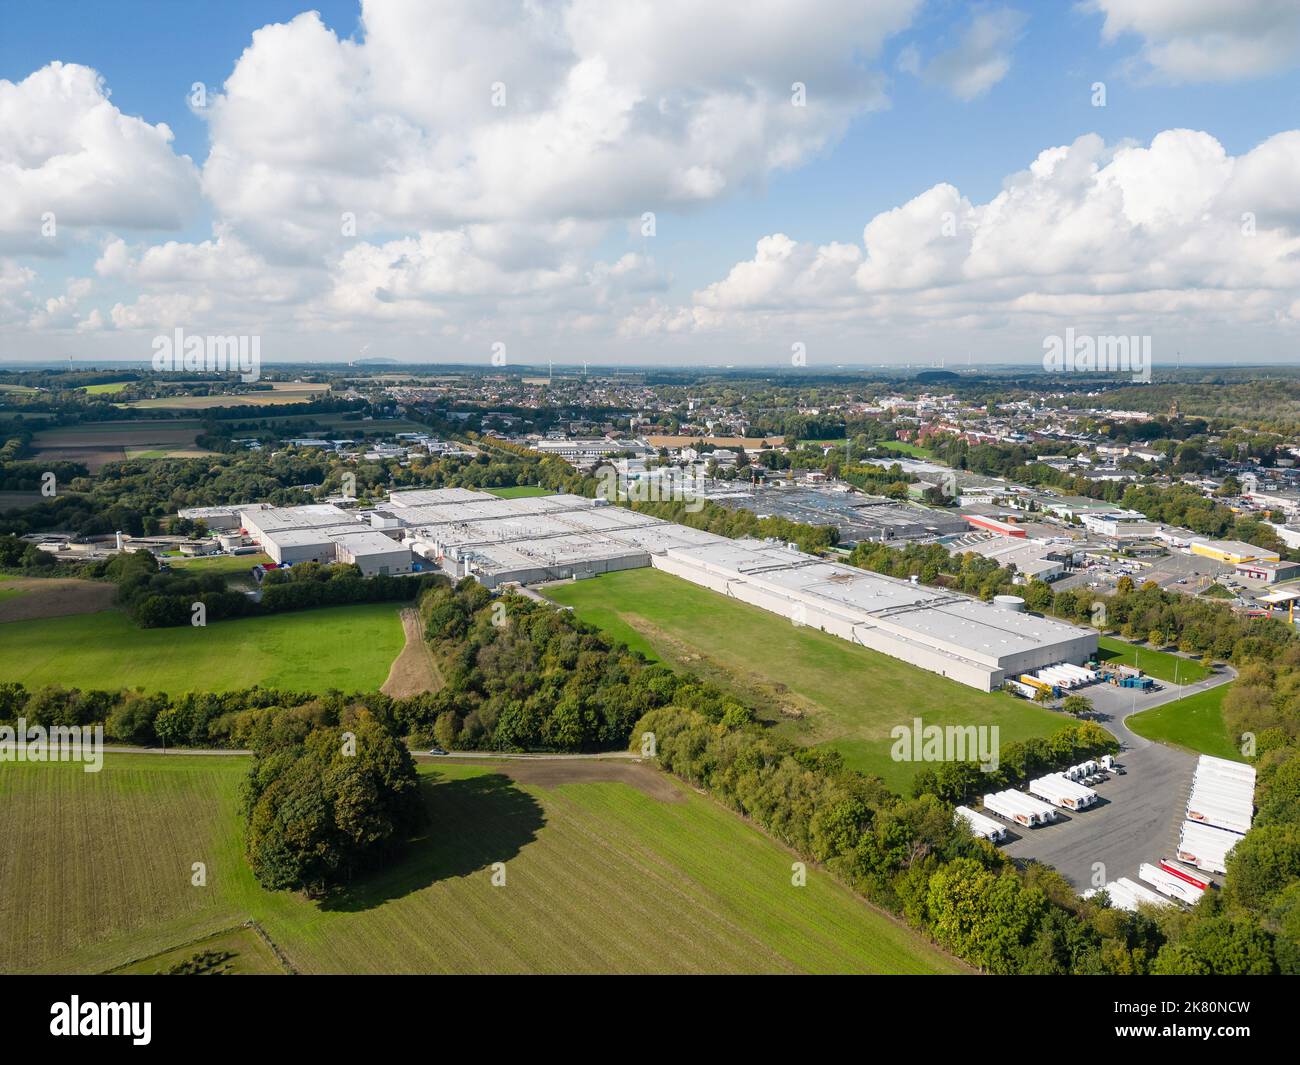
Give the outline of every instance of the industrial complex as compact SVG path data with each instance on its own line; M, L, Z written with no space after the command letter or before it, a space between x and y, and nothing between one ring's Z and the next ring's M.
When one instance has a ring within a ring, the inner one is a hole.
M492 589L510 583L531 584L649 566L888 655L984 691L996 690L1006 680L1053 665L1085 663L1097 653L1096 632L1024 612L1023 600L1008 596L990 604L965 596L806 555L789 545L755 540L734 540L581 496L557 495L508 499L460 488L398 491L367 512L326 504L281 508L256 505L204 509L203 519L239 531L259 545L276 563L353 562L366 574L395 574L437 568L456 578L472 576Z

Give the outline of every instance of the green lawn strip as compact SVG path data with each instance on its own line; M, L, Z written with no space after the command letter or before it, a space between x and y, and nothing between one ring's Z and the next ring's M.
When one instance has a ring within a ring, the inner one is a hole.
M12 764L0 777L0 797L12 822L0 839L1 971L96 972L127 966L151 972L157 958L189 958L207 936L217 941L248 920L256 920L294 967L302 972L957 972L963 967L903 926L870 907L815 868L804 888L791 885L791 854L712 801L679 784L681 802L664 802L624 783L584 782L547 787L518 785L485 766L422 765L430 829L389 871L358 882L347 896L323 905L294 893L265 891L254 881L242 854L237 792L250 762L245 758L109 754L103 772L88 775L76 764ZM504 862L506 885L492 886L493 862ZM203 862L206 884L194 886L194 862Z
M1228 732L1222 716L1222 702L1232 684L1225 684L1136 714L1128 718L1126 723L1132 731L1148 739L1174 745L1199 753L1236 761L1245 761Z
M1196 683L1210 675L1210 671L1198 661L1162 651L1155 650L1145 645L1136 645L1111 636L1100 636L1099 641L1100 662L1116 665L1126 665L1141 669L1145 673L1156 679L1184 685Z
M917 765L892 760L890 730L920 717L925 724L998 726L1000 743L1048 735L1067 725L1063 716L1003 693L984 693L880 653L807 627L797 627L781 617L653 569L636 569L546 588L546 596L575 609L578 616L649 656L733 690L775 726L778 732L803 743L826 743L843 753L849 766L880 775L893 789L908 792Z
M136 687L175 694L190 690L224 691L258 685L316 692L374 690L384 682L392 662L405 643L397 605L382 603L335 607L217 622L201 627L138 629L124 612L112 611L0 624L0 681L19 681L31 689L51 684L110 690Z

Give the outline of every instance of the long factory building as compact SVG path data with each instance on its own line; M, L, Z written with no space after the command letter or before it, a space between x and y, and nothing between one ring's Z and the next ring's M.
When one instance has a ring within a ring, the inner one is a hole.
M1082 664L1097 653L1096 632L1023 612L1021 603L998 605L817 558L785 545L727 538L584 497L564 495L504 499L463 488L402 490L364 514L329 505L284 508L242 507L237 515L241 528L277 561L356 561L365 573L399 573L436 566L455 578L472 576L492 589L509 583L532 584L649 566L910 663L981 690L995 690L1007 678L1058 663Z

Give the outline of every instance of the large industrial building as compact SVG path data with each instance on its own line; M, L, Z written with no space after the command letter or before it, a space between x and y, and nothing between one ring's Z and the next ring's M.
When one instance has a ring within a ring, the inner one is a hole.
M839 545L850 548L859 543L914 540L932 540L969 531L964 517L952 511L831 488L750 486L719 481L717 486L703 493L705 499L729 508L749 510L761 517L773 516L814 525L829 525L837 528Z
M211 529L236 531L250 539L277 564L290 565L305 562L332 563L343 562L357 565L365 576L406 574L412 572L414 559L409 545L402 541L402 523L343 509L331 503L289 507L275 507L258 503L179 511L180 516L204 521Z
M669 548L651 564L680 577L854 642L985 691L999 687L1003 680L1053 664L1085 662L1097 652L1097 633L1023 612L1023 601L1011 596L999 605L822 560L789 549L756 542L726 540L717 544Z
M1060 663L1081 664L1096 654L1098 639L1094 631L1025 613L1019 598L995 604L809 556L788 545L723 537L582 496L559 495L506 499L461 488L402 490L364 514L327 504L283 508L253 507L238 509L238 526L279 563L351 561L369 575L436 567L456 578L472 576L492 589L509 583L532 584L650 566L731 597L985 691L997 689L1005 679Z
M816 558L784 545L723 537L583 497L563 495L507 500L455 489L396 493L379 510L402 520L413 551L457 577L472 575L490 587L586 576L649 565L702 586L986 691L999 687L1004 679L1061 662L1083 663L1096 654L1098 642L1094 631L1024 613L1020 600L1000 606Z

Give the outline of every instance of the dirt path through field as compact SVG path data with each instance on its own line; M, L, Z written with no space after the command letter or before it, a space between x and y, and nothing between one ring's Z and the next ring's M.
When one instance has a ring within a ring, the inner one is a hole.
M392 664L389 674L381 689L386 694L395 698L402 698L438 689L442 682L428 644L424 639L418 613L414 608L405 608L400 612L406 641L404 647Z
M17 595L0 600L0 623L12 622L103 611L112 608L116 588L113 584L68 578L19 578L3 582L0 587L8 591L18 591Z

